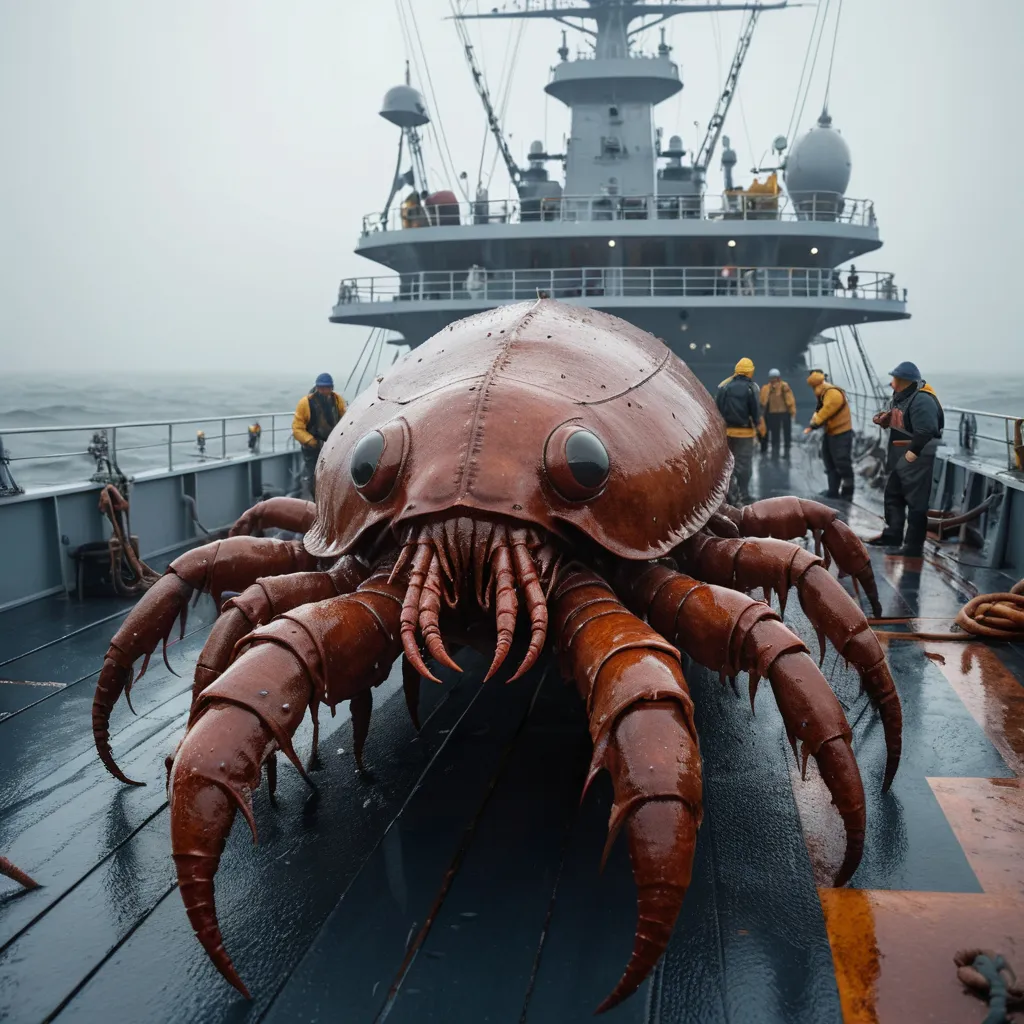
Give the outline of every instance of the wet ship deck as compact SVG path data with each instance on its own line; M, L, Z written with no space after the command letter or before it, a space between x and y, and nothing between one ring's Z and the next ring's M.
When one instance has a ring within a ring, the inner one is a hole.
M602 876L597 873L611 794L603 783L579 806L589 744L578 700L547 663L513 686L479 685L484 665L463 651L464 676L423 690L419 736L408 720L397 672L379 690L367 749L368 779L355 772L348 716L322 722L323 771L313 800L295 772L284 766L275 810L262 786L255 796L260 846L236 823L217 880L218 908L228 948L255 998L248 1004L218 977L195 940L174 887L162 763L185 725L191 667L209 629L213 603L204 598L170 659L181 678L156 663L133 694L138 717L119 705L112 726L115 753L127 772L150 783L145 789L125 789L107 775L92 751L88 709L104 649L127 604L58 602L54 599L5 613L0 622L0 849L44 885L25 894L0 877L0 1019L15 1022L337 1021L564 1022L585 1020L616 981L631 948L636 903L624 843L617 844ZM830 649L823 667L848 710L869 802L866 854L849 890L826 888L841 830L812 766L801 784L768 687L758 691L755 714L712 674L690 665L705 771L705 812L691 888L667 956L638 995L607 1015L609 1022L730 1022L975 1021L986 1013L957 983L951 958L958 947L990 947L1024 968L1024 803L1019 780L1024 762L1024 652L1009 644L889 642L889 654L904 705L904 759L890 796L880 796L882 735L851 674ZM938 629L972 593L935 559L905 563L873 555L886 616L930 616L928 628ZM798 454L791 469L766 463L758 471L762 494L815 492L816 476ZM981 591L1006 589L1004 576L980 569L972 582ZM814 646L811 631L794 599L786 620ZM878 525L869 510L853 509L854 526L865 536ZM308 751L308 726L296 746Z

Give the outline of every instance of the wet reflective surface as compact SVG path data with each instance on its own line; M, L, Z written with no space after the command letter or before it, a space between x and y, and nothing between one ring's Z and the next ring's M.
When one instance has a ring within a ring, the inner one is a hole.
M235 826L217 878L218 906L228 948L255 997L248 1004L218 977L193 936L173 885L162 760L181 736L187 711L190 670L208 631L213 604L204 599L190 616L190 633L169 655L180 679L156 662L133 693L137 718L119 705L111 725L115 752L127 771L150 785L130 791L106 775L92 748L88 709L103 652L125 606L44 603L0 616L0 678L17 681L0 723L0 849L45 886L27 894L0 878L0 1019L15 1022L266 1021L584 1021L617 980L632 944L635 901L625 844L616 845L603 874L598 871L611 794L601 779L579 806L590 745L578 699L547 660L513 686L481 685L484 661L463 651L464 675L422 687L420 736L408 720L397 670L378 692L366 753L372 779L354 772L348 715L321 718L320 798L312 800L294 770L282 764L276 810L262 787L254 796L261 845ZM824 888L842 850L842 828L812 763L801 783L768 687L759 689L754 717L747 701L694 667L686 670L696 704L707 795L693 879L670 949L648 984L605 1019L626 1022L958 1022L981 1020L985 1009L957 983L952 955L963 946L993 947L1024 973L1024 797L1018 780L1024 760L1024 655L1011 646L888 641L888 651L905 710L904 758L891 793L882 798L883 737L853 674L830 648L823 667L848 714L868 798L867 852L849 890ZM968 595L928 560L904 562L874 555L884 613L943 630ZM823 489L797 445L791 464L757 459L754 482L764 496ZM863 537L880 525L864 502L848 518ZM786 621L810 641L811 631L795 600L787 604ZM310 733L305 725L296 738L300 754L308 753Z

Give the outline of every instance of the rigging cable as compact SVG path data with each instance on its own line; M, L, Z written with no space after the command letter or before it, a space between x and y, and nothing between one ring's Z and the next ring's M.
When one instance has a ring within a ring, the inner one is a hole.
M840 21L841 17L843 0L838 0L838 6L831 52L829 64L823 106L826 111L829 104L831 80L833 68Z
M450 175L452 183L456 185L461 183L454 166L445 132L425 50L412 3L408 1L408 14L412 27L412 33L405 22L406 14L401 0L396 0L400 21L403 27L403 34L415 67L418 80L426 83L434 113L428 127L441 158L444 174ZM421 73L420 62L417 58L417 50L412 47L413 32L415 36L415 42L422 60L423 68Z
M815 8L815 14L798 82L794 99L794 103L787 129L787 137L791 142L797 122L797 110L800 105L800 98L804 85L805 76L816 32L818 28L818 21L823 9L821 4L817 4Z
M812 61L806 84L803 98L801 102L800 109L795 127L799 124L802 119L805 105L810 93L810 89L816 64L820 50L821 41L823 36L830 6L831 0L826 0L825 5L824 12Z
M507 67L507 77L505 67L503 67L502 76L504 89L504 93L499 102L498 117L499 121L503 121L506 114L511 96L513 80L520 47L527 22L521 21L518 27L515 40ZM488 190L496 168L499 153L496 147L488 177L487 185Z
M738 82L735 88L735 97L738 107L745 138L751 158L753 158L755 152L745 113L745 110ZM744 31L744 26L741 20L740 29L741 38Z

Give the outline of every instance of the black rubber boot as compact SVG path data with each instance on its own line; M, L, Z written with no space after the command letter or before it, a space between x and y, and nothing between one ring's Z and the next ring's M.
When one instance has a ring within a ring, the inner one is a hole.
M901 557L919 558L923 556L923 547L927 532L927 511L922 512L908 512L907 517L908 522L906 534L902 547L888 550L887 553Z
M898 548L902 546L903 539L902 536L889 532L888 529L878 536L867 540L863 543L870 546L887 547Z

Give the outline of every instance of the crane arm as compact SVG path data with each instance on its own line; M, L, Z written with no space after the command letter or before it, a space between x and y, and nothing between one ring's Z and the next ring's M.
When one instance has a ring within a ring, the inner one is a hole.
M754 29L762 8L758 6L751 10L741 31L736 50L724 87L709 123L707 132L693 164L701 173L705 173L709 166L723 129L726 117L734 97L741 69L750 45Z
M485 80L476 60L474 50L461 16L454 20L468 62L475 87L483 105L489 128L494 138L513 185L518 184L521 174L520 170L513 157L503 133L498 117L494 109Z

